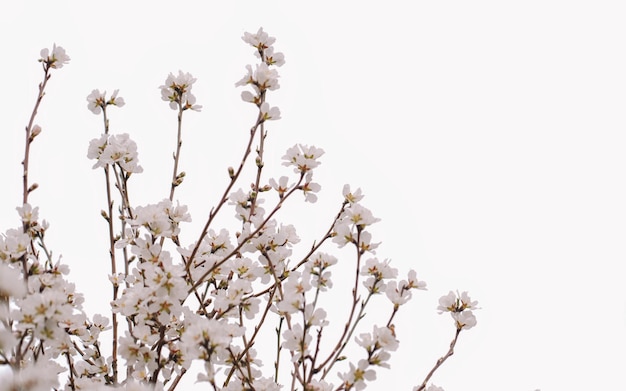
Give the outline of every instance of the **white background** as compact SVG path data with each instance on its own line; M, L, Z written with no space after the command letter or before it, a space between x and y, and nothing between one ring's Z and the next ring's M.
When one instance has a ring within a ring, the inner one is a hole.
M379 370L372 390L411 390L445 351L454 331L449 317L436 315L437 298L451 290L467 290L480 304L477 328L461 334L456 353L435 375L434 382L449 391L625 389L626 301L623 288L626 223L625 149L626 65L626 8L621 1L468 1L386 2L240 2L231 6L203 6L204 2L115 1L97 2L3 2L0 8L2 92L0 96L0 220L2 230L19 226L14 208L21 202L21 167L23 135L42 73L37 60L40 48L63 45L72 59L65 68L54 72L37 121L44 129L33 148L30 178L41 186L29 199L51 223L48 244L72 269L79 290L86 292L91 312L105 312L110 293L106 284L107 260L104 223L98 212L104 208L103 175L86 159L87 143L102 132L101 118L87 111L85 97L95 88L110 92L118 88L128 105L109 110L113 132L129 132L137 142L144 173L136 177L135 200L139 205L167 198L176 119L157 89L169 72L188 71L199 79L194 88L202 113L186 113L182 168L189 175L176 196L189 206L195 223L183 239L190 243L227 180L225 167L237 164L255 112L241 100L235 85L255 58L239 37L262 26L277 39L276 49L285 53L287 64L280 69L281 89L268 95L268 101L280 107L284 119L269 125L268 170L280 176L279 159L287 148L298 142L326 149L317 178L324 189L300 231L304 243L309 243L326 228L337 208L344 182L363 188L366 203L382 221L374 228L375 240L384 242L377 253L402 271L414 268L430 289L417 295L395 322L402 347L393 358L391 370Z

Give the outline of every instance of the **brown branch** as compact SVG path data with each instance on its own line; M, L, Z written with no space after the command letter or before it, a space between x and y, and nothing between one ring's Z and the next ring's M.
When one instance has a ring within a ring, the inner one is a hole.
M437 360L434 366L428 374L420 386L415 391L421 391L425 389L428 382L435 372L448 358L454 354L454 348L457 342L460 333L463 328L457 328L454 338L450 344L450 347L447 353L442 357Z

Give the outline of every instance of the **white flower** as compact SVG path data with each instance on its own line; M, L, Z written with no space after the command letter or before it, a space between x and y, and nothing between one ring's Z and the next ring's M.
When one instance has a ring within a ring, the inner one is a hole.
M88 109L95 114L100 114L101 110L108 105L114 105L120 107L124 106L125 103L123 98L117 96L119 90L116 89L112 95L107 101L106 96L106 91L101 93L99 90L95 89L87 96L86 100L88 101Z
M396 339L392 330L388 327L380 327L374 326L373 333L374 339L376 342L377 346L385 350L394 351L398 348L399 344L398 340Z
M280 86L278 80L278 72L274 69L270 69L266 63L257 64L254 72L249 64L246 66L247 72L245 76L237 82L236 81L235 86L244 86L250 83L258 94L267 90L277 90ZM247 95L243 100L252 101L255 99Z
M367 360L361 360L358 362L358 366L355 367L353 363L350 363L350 371L346 373L338 373L339 377L343 382L344 387L347 389L354 387L357 391L366 388L365 380L371 381L376 379L376 375L374 370L368 369L369 363Z
M265 62L269 65L275 65L279 67L285 64L284 54L280 52L274 52L274 47L270 47L264 50L264 52ZM254 54L259 56L258 52Z
M255 379L253 383L252 382L255 391L279 391L281 387L281 386L274 381L274 380L267 378L258 378L256 379Z
M469 329L473 327L477 324L477 321L471 310L466 310L461 312L455 312L451 313L452 316L456 323L458 329Z
M360 275L371 275L379 279L386 279L395 278L397 275L397 269L391 267L389 259L382 262L375 258L371 258L366 261L362 268Z
M426 285L427 285L425 281L418 280L416 276L416 271L412 269L411 269L408 274L408 280L405 285L408 288L423 290L427 290Z
M123 98L122 97L118 97L117 95L119 91L117 88L113 93L107 104L115 105L116 106L121 107L125 105L125 102Z
M356 203L360 201L364 196L360 188L356 188L358 189L353 193L351 192L349 184L345 184L343 188L342 193L344 197L346 202L352 203Z
M284 193L288 191L290 187L288 183L289 179L287 176L281 176L278 181L278 182L273 178L269 178L269 183L272 188L278 192L280 198L284 197Z
M324 150L313 146L298 144L288 149L286 153L282 158L286 162L282 162L284 166L295 166L294 172L305 173L317 167L321 164L317 159L324 154Z
M261 117L263 121L268 120L277 120L281 118L280 113L280 111L278 107L271 107L270 109L269 103L265 102L263 102L260 107Z
M374 217L371 211L360 204L351 204L344 212L347 218L355 225L363 227L368 226L380 221L380 219Z
M22 222L26 224L36 223L38 220L38 207L32 208L30 204L26 203L21 207L16 207L18 213L21 218Z
M440 314L444 312L452 312L456 311L457 305L457 297L453 291L451 291L446 295L442 296L439 300L439 304L437 309Z
M260 103L260 97L257 95L252 94L250 91L243 91L241 94L242 100L246 101L247 102L253 103L257 105Z
M22 298L26 293L26 286L20 270L12 266L3 262L0 262L0 298L5 298L9 297L16 298Z
M336 264L338 260L336 257L325 253L321 253L317 252L313 257L309 259L306 265L306 270L312 276L311 285L321 291L326 291L333 286L331 279L331 272L326 269L332 265Z
M447 295L443 296L439 299L439 305L437 309L439 313L448 312L460 312L469 309L478 309L477 304L479 303L476 301L472 301L466 291L461 294L450 291Z
M268 49L275 41L275 37L271 37L265 32L264 32L262 27L260 27L257 32L258 33L253 34L246 31L242 37L243 41L260 50Z
M326 311L321 308L314 308L312 304L307 304L305 308L304 315L304 319L308 326L319 326L323 327L328 325L330 323L326 319L327 315Z
M399 306L404 304L411 299L411 293L408 289L403 289L402 285L398 288L396 281L390 281L387 285L386 290L386 294L389 299L395 306Z
M460 303L461 303L461 307L463 310L468 309L478 309L477 305L479 301L472 301L468 294L469 293L465 291L464 290L459 297Z
M0 238L0 259L4 260L9 259L16 260L20 258L26 251L30 242L30 239L29 235L18 229L9 229Z
M190 73L184 73L179 70L178 76L175 76L171 73L169 73L164 85L160 85L162 100L170 102L169 104L172 109L177 110L179 107L183 110L192 109L190 110L200 111L203 106L195 104L196 100L195 96L191 92L192 86L197 79L193 77Z
M100 114L101 110L105 105L105 93L101 93L99 90L95 89L87 96L86 100L88 101L88 109L95 114Z
M104 134L98 139L92 139L89 145L87 157L91 159L96 159L97 161L92 168L104 167L109 164L117 164L128 173L140 173L144 170L138 163L138 157L137 146L135 142L131 140L128 134L124 133L119 135L112 135Z
M308 391L331 391L335 388L333 384L329 384L324 380L311 380L306 386L305 390Z
M40 51L40 57L39 61L45 63L48 67L53 68L59 69L61 68L70 61L70 57L66 53L64 48L55 44L53 44L53 48L51 54L49 49L45 48Z
M29 360L24 362L24 366L17 371L10 371L2 376L2 390L17 390L40 391L48 391L52 389L57 389L59 385L59 373L66 371L60 365L51 360L46 360L45 357L37 361Z
M305 196L305 202L309 202L314 203L317 201L317 195L315 194L321 190L321 186L317 183L312 182L312 172L310 171L306 173L305 183L300 187L303 192Z
M281 346L291 351L293 355L292 358L292 362L298 362L298 360L309 355L309 345L311 341L312 337L307 333L305 336L302 326L298 324L294 324L291 329L288 329L283 332L284 343Z

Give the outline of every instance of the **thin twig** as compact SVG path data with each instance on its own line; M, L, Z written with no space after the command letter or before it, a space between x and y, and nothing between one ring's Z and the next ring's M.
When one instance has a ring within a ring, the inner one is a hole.
M454 354L454 348L457 342L460 333L462 329L461 328L457 328L454 338L450 344L450 347L447 353L442 357L437 360L434 366L428 374L420 386L415 391L421 391L425 389L428 382L435 372L448 358Z

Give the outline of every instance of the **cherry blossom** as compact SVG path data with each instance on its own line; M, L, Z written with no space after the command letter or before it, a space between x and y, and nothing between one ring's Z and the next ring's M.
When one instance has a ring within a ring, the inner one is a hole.
M365 380L372 381L376 379L376 375L374 369L368 369L369 364L368 360L360 360L357 366L350 362L350 371L343 373L339 373L339 378L343 381L343 385L347 391L353 388L356 390L361 390L366 387Z
M364 196L360 188L357 188L357 190L353 192L350 190L350 186L349 184L345 184L343 188L342 193L345 198L346 202L353 203L357 203L362 200Z
M292 354L292 362L297 362L304 357L310 354L309 346L312 340L312 336L305 332L301 325L297 324L290 329L284 331L283 334L284 341L281 346L289 350Z
M104 167L111 164L116 164L128 173L139 173L143 172L143 168L138 163L138 157L137 146L127 133L116 135L103 134L99 139L94 139L89 143L87 158L98 160L92 168Z
M25 163L23 201L17 208L19 228L5 230L0 239L0 365L7 367L0 375L0 384L10 389L47 390L104 390L149 391L174 390L185 373L197 368L197 382L208 382L213 390L280 390L283 382L304 391L361 390L376 378L375 367L390 368L391 353L399 348L394 317L401 306L406 306L415 290L427 289L413 269L400 281L397 269L373 256L380 247L369 227L380 220L362 204L363 192L345 185L337 201L339 211L329 216L329 228L314 240L299 238L296 228L298 216L283 212L282 205L294 202L304 205L315 202L322 187L312 177L325 150L298 143L285 152L283 165L294 169L290 176L271 177L265 165L265 121L281 119L280 108L269 105L268 96L280 87L277 68L285 63L283 54L274 49L275 39L260 28L256 33L244 33L242 40L253 47L259 63L246 66L246 74L235 85L251 87L240 95L244 101L256 104L258 112L251 120L250 137L241 165L228 168L229 182L199 230L184 238L185 222L191 222L189 208L174 198L174 189L186 174L178 170L182 111L202 109L191 90L197 79L187 72L170 73L161 88L161 98L179 113L179 137L174 159L174 174L164 182L172 188L169 197L138 205L127 185L143 170L138 161L138 147L128 133L110 133L106 106L125 106L116 89L109 97L95 88L87 97L89 111L105 116L104 134L90 141L86 157L96 161L92 168L105 168L107 204L101 214L105 221L106 261L112 267L100 280L112 291L109 307L90 317L82 309L85 298L67 278L69 267L53 256L45 240L49 224L39 220L40 208L28 202L28 194L37 187L29 181ZM439 299L438 312L449 312L454 321L452 350L461 331L473 328L477 322L472 310L479 309L467 292L451 292ZM337 334L329 328L335 325L324 305L337 297L342 285L348 285L348 313ZM51 68L60 68L70 60L61 46L40 51L46 82ZM255 348L267 329L274 335L274 369L267 372ZM44 82L27 131L27 144L34 142L42 127L32 124L45 87ZM370 311L369 301L384 292L388 311ZM333 276L336 264L352 266L352 272ZM346 347L356 346L362 356L345 360L354 353ZM337 373L339 384L335 387L327 375ZM420 388L424 388L431 374L443 362L439 360ZM249 165L253 168L252 181L245 179ZM353 251L333 252L348 245ZM286 366L292 379L282 378ZM431 384L426 391L443 390ZM28 161L30 149L26 147L24 163ZM292 194L302 191L304 201ZM279 359L287 353L292 360Z
M159 87L161 91L162 100L169 102L170 109L179 110L177 109L184 110L190 109L196 111L201 111L202 106L195 104L196 98L191 92L193 84L198 80L189 73L183 73L180 69L177 76L171 73L167 76L165 83Z
M260 106L261 115L263 120L277 120L281 118L280 114L280 110L276 107L270 107L268 102L263 102Z
M53 43L53 49L50 51L49 49L45 48L40 51L40 55L41 57L39 61L45 64L46 67L59 69L61 68L70 61L70 57L66 53L64 48Z
M117 96L119 90L115 90L109 99L106 98L106 91L101 93L99 90L95 89L87 96L88 105L88 109L95 114L100 114L103 108L109 105L113 105L119 107L124 106L125 102L123 98Z
M295 166L294 172L305 173L317 167L321 164L318 160L324 153L323 149L312 146L297 144L287 150L287 153L281 158L286 161L282 164L285 166Z
M246 31L242 37L243 41L260 50L267 49L275 42L275 38L270 36L264 31L262 27L260 27L257 32L253 34Z

